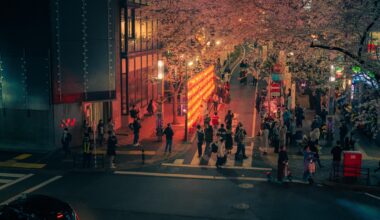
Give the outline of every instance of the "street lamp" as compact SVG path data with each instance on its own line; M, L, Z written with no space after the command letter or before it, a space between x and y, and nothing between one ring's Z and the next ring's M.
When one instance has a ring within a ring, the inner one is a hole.
M160 141L161 139L162 141L162 135L164 120L164 63L162 60L158 60L157 77L160 82L161 86L160 90L159 91L159 110L157 113L157 121L156 123L157 135Z
M185 87L186 103L186 107L183 111L185 115L185 135L184 139L186 143L188 140L188 84L188 71L187 69L193 65L193 61L189 61L186 66L185 69Z

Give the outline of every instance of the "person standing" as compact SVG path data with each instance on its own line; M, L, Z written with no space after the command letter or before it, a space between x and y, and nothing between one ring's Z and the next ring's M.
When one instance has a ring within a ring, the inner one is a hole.
M286 141L287 129L286 125L285 125L281 126L281 127L279 131L280 135L280 148L285 147L286 147Z
M132 105L132 108L130 110L130 115L132 119L140 118L139 117L139 111L136 107L136 105Z
M100 146L104 145L103 144L104 136L104 124L102 119L100 119L97 126L98 140Z
M224 128L224 124L221 124L219 129L217 131L217 135L216 133L217 137L218 137L225 140L226 136L225 138L226 134L226 129Z
M62 134L61 141L63 150L65 155L63 156L66 157L71 154L71 151L69 145L72 139L72 136L70 132L69 132L67 127L65 127Z
M225 140L221 138L220 138L217 144L218 148L217 153L217 158L216 167L219 168L226 162L226 157Z
M296 118L296 126L298 127L302 127L302 122L304 119L304 112L303 107L302 109L298 103L297 106L295 110Z
M171 125L172 124L168 123L166 129L165 127L164 133L166 136L166 141L165 154L168 150L169 152L170 154L172 150L172 144L174 133L173 128L172 130Z
M279 182L282 182L284 175L285 167L288 162L288 155L285 147L283 145L281 148L278 156L278 160L277 178Z
M348 129L344 121L342 121L342 124L339 131L340 137L340 142L341 144L345 142L344 141L346 135L348 131Z
M211 119L211 123L214 129L216 130L218 128L219 122L219 117L217 113L218 112L214 112L214 114Z
M243 159L247 159L248 158L245 153L245 144L246 134L247 134L245 129L244 128L242 123L241 122L238 130L237 139L237 150L235 156L235 160L239 160L240 155L240 151L242 153L242 157Z
M331 151L331 153L333 157L333 177L339 177L339 171L341 159L342 152L342 148L340 146L340 141L337 141L335 146Z
M214 94L213 99L213 108L214 112L217 112L218 108L219 101L218 96L217 94Z
M264 126L262 138L263 142L264 151L263 155L267 155L268 151L269 143L269 131L270 125L266 122L265 121Z
M198 155L199 159L201 157L203 152L202 151L202 146L204 142L205 138L205 134L200 125L197 125L197 143L198 151Z
M117 139L114 133L113 135L112 132L109 132L109 135L107 143L107 155L109 158L109 167L112 169L116 168L115 165L116 147L117 143Z
M280 136L279 126L277 122L276 123L275 121L274 126L272 130L272 143L274 148L274 152L277 153L279 152Z
M154 102L152 98L149 102L148 106L147 107L147 111L150 116L152 116L154 113Z
M204 130L205 136L205 143L206 143L204 155L207 155L208 156L210 152L210 146L213 141L213 128L210 126L212 125L206 124L206 126Z
M111 117L110 119L109 117L108 122L108 131L111 131L113 135L115 133L114 128L114 123Z
M233 143L232 130L232 126L228 125L226 126L225 145L227 153L227 154L231 154L231 151L233 147Z
M90 168L92 154L91 143L89 133L86 132L83 139L83 168Z
M228 110L228 111L225 117L225 120L224 120L226 124L226 128L228 126L232 127L232 123L234 116L234 114L230 111L232 110Z
M139 134L141 127L140 120L137 118L135 118L133 123L132 126L134 135L133 144L135 146L140 146L139 139Z

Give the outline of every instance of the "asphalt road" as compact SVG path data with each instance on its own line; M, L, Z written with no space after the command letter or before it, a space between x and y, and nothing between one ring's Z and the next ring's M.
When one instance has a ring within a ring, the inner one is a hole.
M354 219L378 220L380 216L380 201L360 193L340 191L335 191L329 188L305 185L301 184L281 185L276 183L258 182L246 182L230 180L209 180L174 178L121 175L100 173L69 173L62 178L33 193L52 195L68 202L77 210L81 220L154 219L256 219L264 220L271 219ZM253 184L253 188L241 188L243 183Z

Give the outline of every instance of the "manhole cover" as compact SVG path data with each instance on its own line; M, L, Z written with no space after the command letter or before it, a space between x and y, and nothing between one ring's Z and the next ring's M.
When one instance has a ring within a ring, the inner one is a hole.
M244 183L237 185L241 188L245 189L249 189L254 187L254 185L249 183Z
M241 210L245 210L249 209L250 206L246 203L238 203L240 204L235 204L233 207L236 209Z

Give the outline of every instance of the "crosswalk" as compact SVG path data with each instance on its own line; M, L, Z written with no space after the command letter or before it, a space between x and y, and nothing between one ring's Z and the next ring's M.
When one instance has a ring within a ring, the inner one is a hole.
M195 151L190 162L182 158L179 158L170 163L162 163L161 166L184 167L216 168L216 163L217 157L216 153L212 153L210 156L204 155L202 157L198 157L198 151ZM253 141L249 137L245 148L246 152L247 159L241 160L236 160L235 157L234 151L230 154L227 155L227 159L226 163L221 168L240 169L257 169L253 167L253 158L254 148ZM202 147L202 152L205 152L205 144ZM265 171L268 168L264 168ZM233 147L236 149L236 146Z
M0 173L0 190L2 190L24 180L33 176L35 174L30 174L12 173Z

